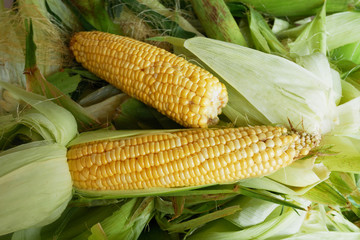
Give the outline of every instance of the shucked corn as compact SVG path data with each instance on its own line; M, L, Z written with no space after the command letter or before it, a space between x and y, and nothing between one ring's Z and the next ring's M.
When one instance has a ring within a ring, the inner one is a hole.
M188 62L184 59L152 45L129 38L112 34L93 31L94 32L80 32L74 35L70 43L70 47L77 61L93 73L117 87L126 93L155 108L163 114L171 118L180 124L187 127L206 127L217 123L218 119L217 115L221 113L221 109L225 106L228 100L227 92L225 86L215 77L205 70L195 65Z
M217 183L226 183L246 178L262 176L288 165L295 160L308 154L311 149L319 144L319 137L303 133L289 131L283 127L261 126L248 127L221 129L199 129L140 136L116 140L99 141L72 146L68 152L68 163L75 187L87 190L123 190L142 189L162 187L174 187L193 186Z

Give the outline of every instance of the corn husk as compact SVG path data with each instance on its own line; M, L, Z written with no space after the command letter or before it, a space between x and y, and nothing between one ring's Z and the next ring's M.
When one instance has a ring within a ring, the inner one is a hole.
M56 220L61 214L67 205L72 196L72 182L67 163L66 154L66 147L57 144L46 142L34 142L11 149L0 154L0 162L2 167L0 171L0 188L2 193L0 197L0 202L1 206L0 213L0 218L2 223L0 227L0 235L9 233L30 227L46 225Z
M193 25L181 15L181 9L174 9L174 11L171 11L171 10L167 8L157 0L137 0L141 3L147 6L162 15L172 20L173 21L178 23L180 27L184 29L185 31L192 32L196 34L196 36L203 36L203 34L198 31Z
M306 27L296 39L294 42L289 44L290 50L290 54L293 56L300 56L309 55L315 52L319 52L325 55L326 53L326 28L325 30L326 25L325 21L326 17L326 4L324 4L320 11L316 16Z
M346 12L341 12L326 16L325 20L326 38L326 50L329 51L345 45L360 41L360 13L355 11L348 11ZM303 23L302 25L292 28L281 31L276 35L281 39L288 38L297 38L304 30L310 23Z
M271 202L260 199L255 199L250 197L244 196L238 196L226 204L228 205L239 205L242 210L224 218L240 228L244 228L259 224L263 222L279 205ZM274 194L272 195L278 198L280 197Z
M238 44L243 46L247 46L245 39L242 34L239 27L225 3L224 0L192 0L192 6L202 25L203 26L207 36L211 38L233 43Z
M294 163L287 167L280 169L274 173L266 177L291 187L303 188L309 186L313 186L323 181L329 177L330 171L321 163L315 164L316 157L311 157L306 159L295 161ZM301 175L301 178L297 177Z
M260 13L251 8L250 7L248 15L249 27L251 32L252 40L257 50L268 53L272 53L287 56L288 52L280 41L276 37L273 31L272 31L267 23Z
M20 99L32 106L34 109L29 110L27 113L21 116L20 121L21 122L31 128L35 129L45 140L54 141L64 146L71 140L74 138L77 133L77 125L74 117L66 110L52 102L48 101L45 97L35 94L31 93L7 83L3 82L0 82L0 86L6 89Z
M226 2L239 2L247 4L262 12L275 16L292 17L311 16L315 14L317 10L323 6L324 2L323 0L292 0L291 2L287 0L265 0L267 1L259 0L226 0ZM326 7L327 13L341 12L350 9L354 8L356 1L352 0L336 1L338 0L326 0Z
M305 212L296 212L290 208L285 208L280 215L281 207L279 207L273 211L266 220L259 224L243 229L237 227L231 226L228 221L222 219L218 220L206 225L193 233L188 239L256 239L266 239L271 238L280 239L288 235L294 234L298 231L305 216Z
M338 123L331 132L332 135L341 136L349 136L355 138L360 139L360 97L357 97L345 103L340 105L336 108L337 118Z
M336 206L345 207L347 203L347 199L341 194L333 187L329 184L325 182L322 182L303 195L301 196L309 200L314 203L318 203L330 206Z
M93 225L89 230L72 239L87 239L91 240L104 239L137 239L141 233L144 227L148 224L154 213L154 203L153 198L149 198L141 199L133 198L128 201L124 204L116 211L114 211L112 215L106 218L97 224Z
M0 29L4 35L3 36L0 41L0 48L1 56L0 61L6 65L1 67L4 74L1 75L3 81L7 81L19 83L24 83L24 78L21 74L24 68L25 30L24 20L31 18L33 19L35 40L39 50L37 54L39 67L44 74L46 76L57 71L64 66L69 55L69 51L64 40L68 33L58 25L56 25L51 22L52 18L46 8L45 1L19 0L16 8L0 12L0 17L2 24ZM9 78L5 78L7 74Z
M360 165L359 161L360 153L359 148L360 140L358 139L347 136L325 136L323 140L324 143L333 147L330 150L333 152L328 155L323 156L319 156L319 160L331 171L339 171L357 173L360 171Z
M333 79L321 79L321 77L294 63L283 58L246 48L233 44L205 38L194 38L185 41L184 47L190 51L219 76L229 86L228 90L229 94L229 104L223 109L226 116L237 125L256 124L258 120L263 124L277 124L288 125L289 120L292 123L293 127L306 129L309 132L318 132L325 133L331 130L333 125L335 102L332 86L333 86ZM262 101L267 98L270 101Z

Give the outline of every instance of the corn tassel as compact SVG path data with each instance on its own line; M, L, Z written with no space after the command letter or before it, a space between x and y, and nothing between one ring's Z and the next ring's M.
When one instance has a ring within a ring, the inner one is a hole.
M93 73L117 87L126 93L155 108L160 112L186 127L206 127L217 123L218 119L217 115L221 113L221 109L225 106L228 100L227 92L225 86L215 77L205 70L188 62L184 59L164 50L148 44L129 38L111 34L93 31L94 32L80 32L74 35L71 41L70 46L77 61Z
M204 129L186 130L150 135L143 135L115 140L96 141L72 146L68 152L68 163L75 187L84 190L130 190L169 187L181 187L233 182L242 179L267 175L279 169L308 154L311 149L319 144L319 136L290 131L283 127L261 126L247 127L221 129Z

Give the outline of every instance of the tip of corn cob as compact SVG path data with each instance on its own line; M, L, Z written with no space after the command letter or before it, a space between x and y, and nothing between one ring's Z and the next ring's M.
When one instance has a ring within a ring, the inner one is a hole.
M284 127L260 126L249 127L218 129L194 129L150 135L142 135L114 140L98 141L72 146L68 153L68 164L76 188L87 190L136 190L156 188L196 186L234 182L243 179L264 176L290 164L294 161L305 156L315 147L319 145L320 139L319 135L311 135L304 132L289 131Z
M93 31L91 32L78 32L71 38L70 47L77 61L90 71L126 93L155 108L160 112L186 127L198 127L205 128L209 126L214 125L219 121L218 116L221 112L222 108L227 104L228 98L226 87L217 78L207 71L189 62L184 59L164 50L149 44L125 37L107 33Z

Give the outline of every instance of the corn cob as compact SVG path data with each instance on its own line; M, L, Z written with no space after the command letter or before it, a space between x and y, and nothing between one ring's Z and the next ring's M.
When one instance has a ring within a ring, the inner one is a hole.
M263 176L288 165L295 160L308 154L311 149L319 144L319 139L317 135L313 136L308 134L289 131L283 127L261 126L247 127L220 129L202 129L188 130L150 135L143 135L115 140L99 141L76 145L70 148L68 152L68 162L74 185L77 188L87 190L129 190L168 187L194 186L218 183L227 183L247 178Z
M215 77L205 70L188 62L184 59L164 50L148 44L129 38L112 34L93 31L94 32L80 32L74 35L70 43L70 47L77 61L93 73L117 87L126 93L155 108L160 112L186 127L205 127L216 124L219 121L217 115L221 113L221 109L225 106L228 100L227 92L225 86Z

